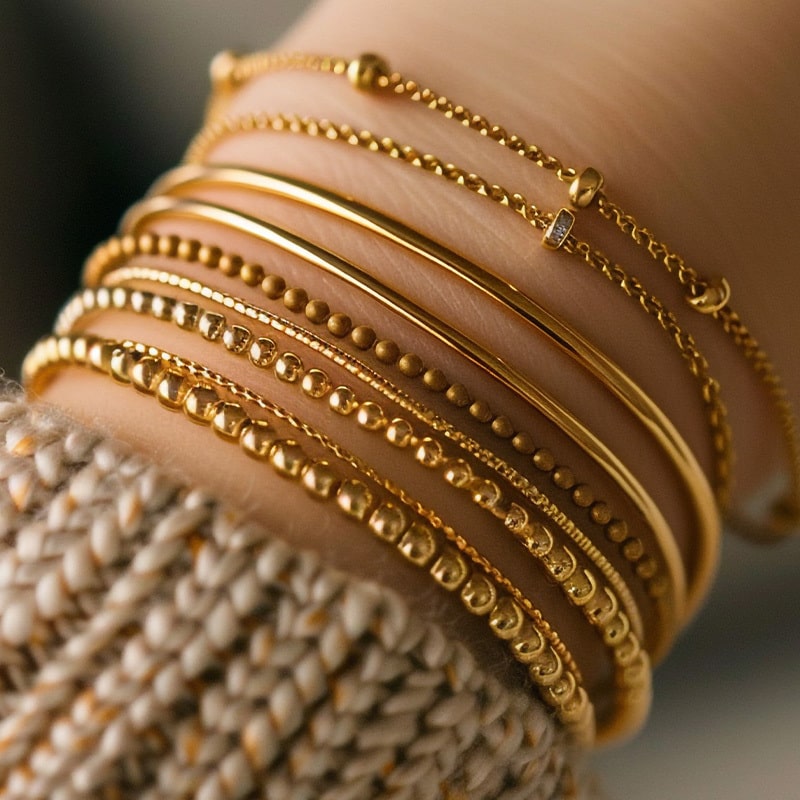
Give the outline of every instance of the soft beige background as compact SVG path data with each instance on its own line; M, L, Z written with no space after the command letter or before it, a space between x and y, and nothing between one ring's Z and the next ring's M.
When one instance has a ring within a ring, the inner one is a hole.
M0 200L0 361L12 374L25 347L43 328L76 280L81 258L96 240L111 233L116 219L159 172L175 162L199 121L207 85L206 68L210 56L221 48L253 49L268 46L305 6L307 1L229 0L138 0L124 3L105 0L3 0L0 10L0 172L4 193ZM648 727L635 741L594 759L607 795L616 800L794 800L800 792L800 540L772 549L753 548L728 536L719 581L703 612L656 675L656 701Z

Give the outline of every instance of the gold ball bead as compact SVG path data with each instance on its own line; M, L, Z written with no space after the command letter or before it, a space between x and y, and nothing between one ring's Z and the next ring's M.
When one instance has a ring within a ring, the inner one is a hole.
M502 597L489 613L489 626L498 638L505 640L513 639L522 627L524 616L522 609L510 597Z
M641 559L636 563L635 570L637 576L644 580L648 580L654 577L658 571L658 565L654 558L647 556Z
M351 340L355 346L362 350L369 350L372 346L377 338L374 330L368 326L361 325L352 330L350 336Z
M411 562L417 566L424 566L433 558L436 552L436 543L433 531L427 526L419 522L414 522L403 535L397 546L399 551Z
M324 397L330 390L332 385L329 377L324 371L314 368L307 371L302 377L301 386L303 392L308 396L317 399Z
M282 277L275 275L268 275L263 278L261 285L262 292L269 298L274 300L282 297L286 289L286 285L285 281Z
M339 487L336 495L337 505L346 515L363 522L370 511L373 503L373 495L366 484L358 480L352 479L343 481Z
M389 364L395 364L400 356L400 351L398 345L394 342L390 340L381 340L375 344L375 352L376 356L382 363Z
M505 416L499 415L491 422L491 429L494 435L500 438L507 439L512 437L515 432L514 428L510 420Z
M424 437L417 446L414 453L415 460L423 466L429 468L435 468L441 465L444 459L442 445L437 441L429 437Z
M178 258L186 262L193 262L197 260L201 244L197 239L184 239L186 238L180 240L177 249L176 254Z
M472 486L472 498L475 503L482 508L489 509L493 509L502 501L503 497L500 487L496 482L487 479L479 481L477 484Z
M247 328L237 325L230 325L225 328L222 337L223 344L228 351L235 354L240 354L244 352L250 343L252 337L250 332Z
M405 448L410 444L414 436L414 430L409 422L401 418L394 418L389 424L385 433L385 437L388 442L399 448Z
M541 654L546 646L546 641L530 620L524 620L517 634L512 641L511 648L516 660L524 664L529 664Z
M590 512L590 516L593 522L600 525L606 525L611 521L612 515L610 507L605 502L595 502L591 507Z
M445 547L430 569L430 574L439 585L449 591L455 591L469 576L470 572L468 564L462 555L452 547Z
M183 403L184 412L188 418L194 422L201 424L209 424L213 418L216 412L216 407L220 400L218 393L213 387L200 384L192 387L187 393Z
M176 256L180 240L178 236L174 235L162 235L158 237L157 242L158 253L163 256L172 257Z
M456 407L463 408L469 405L472 401L472 400L468 391L464 385L459 383L455 383L448 387L445 395L447 400Z
M148 394L152 394L156 384L162 375L163 369L161 360L154 357L143 357L131 366L129 371L129 375L132 385L138 390ZM200 390L202 387L198 386L192 388Z
M304 310L309 301L308 293L302 288L297 287L287 289L283 296L283 305L289 310L295 312L300 312Z
M532 459L534 466L542 472L551 472L555 467L555 459L551 451L545 448L539 448L534 453Z
M430 390L436 392L443 392L449 387L449 381L443 372L437 368L432 368L425 371L423 375L423 384Z
M379 79L388 75L390 71L387 62L381 57L372 53L366 53L350 62L347 68L347 77L353 87L359 90L370 90L377 87Z
M605 530L606 538L610 541L616 543L622 543L628 536L628 527L626 522L622 520L616 519L606 525Z
M468 486L473 479L473 473L468 463L462 459L448 459L443 474L444 479L451 485L457 488L464 488Z
M402 509L395 505L387 502L383 503L374 510L370 517L368 524L372 532L377 536L389 542L395 542L406 529L408 524L404 513Z
M204 245L198 249L197 256L197 260L204 265L210 268L216 268L222 255L220 247Z
M329 404L331 409L344 416L351 414L357 408L357 402L353 391L349 387L339 386L330 393L329 400Z
M622 547L622 552L626 559L632 562L635 562L644 555L644 546L640 539L633 537L625 541Z
M306 454L298 443L292 440L279 440L274 443L269 455L270 462L275 470L283 476L295 479L299 478L308 460Z
M321 324L325 322L330 315L330 309L328 305L325 301L315 299L308 302L304 310L305 315L308 320L315 324Z
M340 312L335 312L327 319L327 328L330 333L338 338L344 338L350 331L352 327L352 322L349 316Z
M558 466L553 472L551 478L556 487L567 490L573 487L576 481L574 474L570 468L563 466Z
M238 439L244 428L250 422L250 418L242 406L237 403L225 402L220 402L214 408L213 416L211 419L211 425L214 432L227 439Z
M219 259L217 266L217 269L223 274L230 277L234 277L238 275L244 263L243 259L239 255L223 254Z
M173 370L168 370L163 375L156 388L156 396L160 403L166 407L172 409L179 409L188 391L191 387L190 381L181 373Z
M411 353L407 353L400 357L397 363L399 369L405 377L415 378L423 371L424 366L421 358L415 354Z
M264 420L253 420L250 425L246 426L242 431L240 437L240 447L250 456L257 459L264 459L268 457L273 446L277 440L277 435L271 428L268 422Z
M536 449L534 441L531 435L526 432L518 432L512 439L511 443L513 448L518 452L524 455L532 455Z
M262 281L264 277L264 268L259 264L251 263L247 262L241 267L240 276L244 283L249 286L258 286Z
M341 483L339 476L329 463L324 461L314 461L302 473L301 482L304 488L313 496L319 499L331 499L336 493Z
M582 508L588 508L594 501L594 494L590 486L586 484L579 484L572 489L572 498L576 505Z
M224 316L215 312L205 311L200 314L197 324L198 330L204 338L210 341L215 341L220 338L225 328L226 321Z
M274 366L274 372L277 378L283 382L292 383L296 382L302 375L304 369L302 360L296 354L289 352L284 352L277 359Z
M506 513L503 521L506 528L515 533L523 533L529 522L529 514L524 508L516 503L512 503Z
M490 612L496 603L497 599L497 593L493 583L491 583L484 575L474 574L463 587L461 591L461 599L468 611L476 615L484 615Z
M158 252L158 237L152 234L145 233L140 235L136 241L136 250L130 255L134 255L137 253L145 255L156 255Z
M374 431L383 428L387 423L386 417L381 407L377 404L371 401L367 401L360 404L356 416L357 424L364 429Z
M271 339L266 337L262 337L255 340L251 345L249 349L249 358L253 365L262 368L269 367L275 360L277 356L277 348L276 343Z
M491 421L493 415L488 403L482 400L475 400L469 407L469 412L472 417L478 421L485 424Z

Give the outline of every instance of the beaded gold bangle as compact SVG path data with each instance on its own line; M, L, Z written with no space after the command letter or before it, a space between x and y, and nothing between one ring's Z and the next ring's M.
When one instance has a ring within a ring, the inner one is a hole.
M697 523L695 548L698 554L689 588L687 616L691 616L710 584L719 546L720 524L711 489L691 450L667 417L622 369L584 337L548 312L532 299L500 278L398 221L360 203L304 181L277 174L233 167L209 167L190 165L171 171L156 183L152 190L154 194L182 194L196 186L234 186L289 199L331 214L375 233L443 268L481 291L494 301L521 317L563 350L614 394L636 417L655 438L671 460L683 482L684 490L696 513Z
M279 247L344 280L437 338L460 355L471 361L539 411L585 451L619 486L630 499L658 539L664 552L671 549L675 556L668 561L677 595L685 597L686 575L672 533L660 510L635 476L589 429L552 397L544 392L516 369L414 303L385 285L353 264L295 234L230 209L205 203L181 201L158 197L133 206L124 219L122 229L135 232L148 220L165 217L182 217L218 224Z
M525 667L543 700L554 709L559 719L582 744L590 744L594 736L594 708L574 669L568 666L558 651L549 641L554 635L550 625L533 617L509 595L501 595L493 577L477 572L457 550L438 541L435 533L422 522L411 520L390 500L380 499L364 481L343 478L324 460L311 459L296 441L279 438L267 421L251 417L240 403L221 400L212 387L184 372L161 351L128 343L116 343L96 337L81 336L73 337L51 337L40 342L27 357L24 368L26 382L35 391L52 369L74 365L93 368L158 399L162 406L174 411L182 410L189 419L210 428L226 441L237 443L246 454L269 465L280 476L299 483L309 494L322 501L333 501L341 514L366 525L374 535L395 547L411 564L427 570L441 587L457 594L469 613L486 617L494 635L508 644L512 656Z
M386 442L413 455L416 462L429 469L439 469L445 481L456 488L468 491L473 502L499 519L515 534L525 526L519 522L520 514L528 515L521 506L508 505L497 482L476 476L466 461L445 456L444 448L435 437L419 436L407 420L387 414L377 402L360 400L350 386L339 384L324 370L317 368L307 369L301 358L292 352L279 353L274 341L258 337L252 330L241 324L233 324L222 314L176 302L171 297L117 287L113 289L84 290L67 305L56 325L56 334L68 334L91 310L107 308L143 314L162 321L171 321L182 329L200 333L206 340L224 345L229 354L243 356L249 352L251 364L262 369L270 368L279 380L302 389L305 396L313 400L326 400L331 411L355 421L362 430L382 434ZM628 626L637 640L643 639L643 627L638 607L626 583L610 563L574 525L560 526L597 568L621 602ZM562 576L564 559L573 563L573 574L578 560L564 547L564 557L559 559L552 555L553 543L546 552L534 554L550 572L556 568ZM541 510L543 496L537 491L533 498L513 479L510 486ZM585 584L564 583L564 587L573 597L586 591ZM496 469L503 461L489 452L486 460ZM558 509L553 508L557 520L565 517ZM586 573L591 584L596 587L596 582L591 573ZM634 651L638 649L638 640L635 646L625 645ZM251 343L258 349L254 359Z
M699 312L719 320L723 329L743 355L767 390L783 433L790 472L790 486L787 495L774 504L771 517L760 535L779 536L800 525L800 435L795 413L778 372L751 332L730 305L731 290L726 278L712 279L703 277L648 229L607 197L602 174L592 166L579 173L534 144L443 96L391 70L384 59L373 54L364 54L351 61L339 58L299 54L274 54L263 52L240 58L230 52L222 52L212 63L212 96L208 118L213 118L233 91L256 75L287 69L301 69L347 76L353 87L362 90L377 90L421 104L467 127L552 173L560 180L570 184L569 199L574 210L593 207L665 268L685 290L687 303ZM735 520L746 533L757 536L757 524L743 520Z
M427 424L447 437L486 464L492 464L493 456L420 403L411 399L353 356L286 320L188 278L146 267L120 267L130 256L155 254L222 270L227 275L236 275L247 284L260 283L264 295L271 300L282 299L285 309L303 314L310 323L323 326L330 335L340 339L352 330L352 342L359 350L373 347L380 363L396 366L406 377L426 377L438 373L436 369L425 371L421 361L411 353L399 358L400 348L392 341L382 340L370 329L360 326L353 327L348 316L331 312L325 301L309 300L303 289L289 289L279 276L266 274L260 264L244 263L239 256L223 253L217 248L174 236L142 234L111 240L97 249L88 262L87 273L97 280L113 278L113 282L146 280L190 292L289 334L292 338L323 354ZM515 433L508 418L485 416L486 403L477 399L468 407L472 417L482 422L492 422L490 430L498 438L509 441L516 452L531 456L531 464L539 471L550 475L555 485L563 489L574 489L568 496L579 509L588 509L589 521L602 527L607 540L619 546L622 554L645 584L648 595L655 604L662 623L658 641L650 646L656 658L666 650L679 617L676 602L682 602L656 559L649 555L641 540L630 536L626 522L613 516L605 502L596 500L590 486L577 482L570 469L558 463L548 450L534 447L532 436L525 432ZM570 522L548 502L537 502L532 494L530 499L563 528ZM514 485L536 489L525 478L509 467L502 475ZM457 406L465 405L457 399L468 393L462 384L453 384L446 397ZM449 385L441 372L436 382L424 380L427 389ZM70 315L66 313L59 327L65 330L71 325ZM193 310L183 315L191 322Z

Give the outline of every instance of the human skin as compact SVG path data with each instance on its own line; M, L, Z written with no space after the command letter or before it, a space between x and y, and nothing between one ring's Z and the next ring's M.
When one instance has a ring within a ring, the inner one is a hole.
M381 6L330 0L316 7L276 49L343 54L378 51L396 68L500 123L576 166L594 165L605 173L611 197L657 232L705 275L726 275L733 287L733 302L778 366L794 399L800 395L800 377L792 365L797 281L790 262L798 245L795 142L800 140L799 91L786 61L798 31L798 13L787 3L743 3L603 4L507 2L499 6L476 2L403 3ZM352 195L410 224L504 277L588 336L625 369L669 415L707 472L712 464L708 430L694 380L664 334L615 287L560 255L542 250L528 225L505 209L436 177L350 147L288 135L254 134L224 141L211 153L212 160L276 169ZM419 607L472 643L485 659L500 663L487 634L426 587L423 579L328 509L302 500L275 504L285 485L227 446L156 410L147 401L84 372L69 369L48 387L45 398L131 442L175 470L263 520L296 544L320 548L332 563L395 586ZM695 531L692 513L673 471L645 432L538 337L526 337L508 317L458 284L413 267L393 250L340 224L311 219L298 209L228 192L218 198L310 233L319 241L401 284L402 289L516 362L591 424L631 468L660 505L689 563ZM552 209L564 203L564 185L513 155L419 107L358 94L342 79L286 72L253 82L234 101L233 110L293 111L361 126L453 161ZM717 324L689 310L672 278L599 219L579 218L588 239L614 255L672 309L695 335L725 393L737 454L737 497L758 487L780 458L780 439L761 385ZM301 412L425 500L457 528L479 531L490 554L537 601L587 668L589 682L604 680L610 668L603 647L583 636L581 621L542 577L519 560L515 543L487 535L480 510L431 488L426 475L406 471L402 455L380 448L371 436L352 437L352 425L310 407ZM529 418L525 406L414 327L391 317L368 300L288 257L276 262L261 246L223 230L198 229L183 220L154 223L153 230L211 239L252 259L278 264L281 274L436 363L517 420ZM136 337L196 357L247 383L252 376L240 362L231 364L209 345L158 323L131 317L97 315L90 329L107 335ZM560 457L614 504L626 504L617 490L573 444L545 429ZM262 390L289 407L298 405L293 391L270 382ZM228 282L225 289L259 302L259 293Z

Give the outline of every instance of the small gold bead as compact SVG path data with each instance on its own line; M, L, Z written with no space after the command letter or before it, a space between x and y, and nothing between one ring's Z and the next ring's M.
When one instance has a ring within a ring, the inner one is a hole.
M374 431L380 429L387 425L387 420L381 407L377 404L370 401L362 402L357 411L356 418L358 425L364 429Z
M325 396L330 390L332 385L329 377L324 371L314 368L312 368L305 373L302 378L301 385L302 390L306 395L315 399L319 399Z
M238 55L233 50L224 50L217 53L212 59L210 63L209 70L210 78L213 86L218 89L222 87L227 87L232 88L235 84L235 72L239 59Z
M387 441L397 447L402 448L408 447L414 436L414 430L409 422L401 418L395 418L389 424L384 435Z
M445 547L430 569L430 573L439 585L449 591L453 591L459 588L469 576L470 572L468 564L462 555L452 547Z
M504 597L499 599L489 615L489 626L497 637L504 640L513 639L521 629L524 618L524 613L518 604L508 597Z
M243 264L240 270L240 277L245 284L249 286L258 286L262 281L264 277L264 269L259 263L247 263Z
M199 307L195 304L187 302L177 302L173 311L172 318L176 325L185 330L191 330L196 327L200 311Z
M237 325L231 325L226 327L223 333L222 338L223 343L227 350L235 354L241 354L246 350L251 340L251 333L247 328Z
M85 365L87 362L89 343L86 337L80 336L73 340L72 354L72 358L76 363Z
M152 300L150 312L154 318L162 320L171 320L176 303L174 298L155 295Z
M139 243L141 237L137 237L131 234L126 234L119 240L120 252L121 254L127 257L131 257L145 251L140 250ZM144 236L149 236L148 234L144 234ZM148 237L152 240L152 236Z
M624 639L617 642L614 648L614 659L615 663L621 666L627 666L633 663L637 660L641 653L641 646L637 638L631 635L627 635Z
M534 465L542 472L551 472L555 467L555 459L551 451L545 448L539 448L534 453L532 459Z
M487 509L493 509L502 501L503 497L501 490L498 484L491 480L485 479L477 482L477 485L473 485L471 492L473 501L482 508Z
M308 293L302 288L297 287L287 289L283 296L283 305L289 310L295 312L300 312L304 310L309 301Z
M602 634L604 643L611 648L627 637L630 632L630 623L626 615L619 611L614 617L603 626Z
M204 245L199 248L197 255L197 260L204 265L210 268L216 268L222 255L220 247Z
M437 441L429 437L424 437L417 446L414 453L415 460L423 466L429 468L437 468L443 463L444 458L442 445Z
M465 488L469 485L473 478L473 473L468 463L462 459L448 459L443 475L446 482L457 488Z
M264 368L268 367L274 362L277 355L277 348L275 342L271 339L266 337L262 337L255 340L251 345L249 349L249 360L256 366L260 368Z
M239 255L222 254L219 259L217 265L217 269L223 274L230 277L234 277L238 275L244 263L243 259Z
M573 488L572 493L573 500L576 505L582 508L588 508L594 501L594 494L590 486L586 484L579 484Z
M214 312L204 311L198 319L197 327L202 336L209 341L214 341L220 338L224 330L226 321L224 316Z
M122 347L116 347L112 353L109 362L109 372L112 378L118 382L126 384L130 382L129 374L129 370L133 362L133 359L130 351Z
M419 522L413 522L406 532L404 533L397 546L400 552L412 563L418 566L424 566L433 558L436 552L436 543L433 531L427 526Z
M550 553L554 545L553 535L547 527L541 523L536 522L531 526L525 541L526 546L532 554L539 557L543 557Z
M154 255L158 254L158 239L160 238L148 233L143 233L136 239L136 248L130 255L140 254L145 255Z
M402 374L411 378L415 378L423 371L424 366L421 358L415 354L411 353L407 353L399 358L397 365Z
M352 327L352 323L350 317L343 313L338 312L331 315L327 321L327 328L330 333L338 338L343 338L349 333Z
M605 502L596 502L591 506L590 513L591 520L599 525L606 525L612 520L611 508Z
M368 486L360 480L349 479L342 482L337 491L336 498L338 507L348 516L360 521L364 520L369 512L374 501L373 495Z
M641 559L636 563L635 570L637 576L644 580L648 580L654 577L658 571L658 565L654 558L647 556Z
M111 359L113 353L116 348L114 344L100 340L91 344L87 353L87 362L96 370L103 372L108 373Z
M149 292L134 290L130 296L130 307L138 314L145 314L150 312L154 295Z
M250 418L242 406L237 403L225 402L220 402L214 408L214 414L211 420L212 429L223 438L230 439L238 439L244 427L250 422Z
M577 567L577 563L574 555L564 547L559 545L558 547L553 547L547 554L543 556L542 560L549 573L557 582L562 583L574 574Z
M386 364L395 364L400 356L400 351L398 345L394 342L390 340L381 340L375 344L375 354L379 361Z
M546 646L546 641L530 620L524 620L519 631L511 643L511 648L516 660L524 664L528 664L535 660L544 650Z
M170 409L179 409L188 391L192 387L189 381L182 373L171 370L167 370L163 375L156 388L156 396L161 404Z
M587 604L594 596L597 590L597 585L591 574L584 571L577 571L563 582L564 589L573 601L575 605L582 606Z
M669 579L664 575L657 575L648 581L647 587L648 595L652 598L657 600L664 597L669 592L670 586Z
M553 684L544 688L545 691L553 704L560 705L570 700L575 695L577 688L577 683L573 674L569 672L564 672Z
M338 490L340 483L340 479L338 475L328 462L322 461L315 461L310 464L303 473L301 480L303 487L316 498L326 500L332 498Z
M368 523L371 531L380 538L390 542L395 542L406 529L408 524L404 513L402 509L395 505L389 502L380 504L371 515Z
M295 479L299 478L308 460L306 454L298 443L293 440L277 440L273 445L269 454L269 460L275 470L283 476Z
M355 346L364 351L369 350L377 339L376 335L374 330L370 326L361 325L356 327L351 331L350 336L351 340Z
M129 372L129 376L132 384L136 389L145 393L152 394L155 386L162 374L163 369L161 360L154 357L143 357L131 365Z
M304 312L307 319L314 324L321 324L325 322L330 315L330 309L327 303L321 300L314 299L308 302L305 307Z
M189 263L198 260L198 254L201 246L200 242L194 239L184 239L186 238L180 240L176 253L177 257L182 260Z
M514 427L509 419L503 415L499 415L491 422L491 429L494 435L499 438L508 439L512 437L515 433Z
M524 455L532 455L536 449L534 441L531 435L526 432L518 432L512 439L511 443L513 448L518 452Z
M539 685L545 686L555 684L563 673L563 663L558 654L554 651L552 647L548 646L543 651L530 661L528 665L528 670L532 680Z
M174 257L177 253L178 247L180 243L179 237L175 235L163 235L158 237L157 245L159 254L170 257Z
M482 400L475 400L469 407L469 412L472 417L482 423L487 423L491 421L493 415L488 403Z
M459 383L453 383L447 390L445 395L447 400L456 407L463 408L469 405L473 401L468 391L464 385Z
M296 382L301 376L303 372L303 362L296 354L289 352L285 352L280 355L276 361L274 367L274 372L277 378L283 382L292 383Z
M331 409L344 416L351 414L357 408L357 402L354 393L350 388L343 386L339 386L332 391L329 397L329 404Z
M266 275L261 282L261 289L266 296L271 299L277 299L283 295L286 289L286 285L285 281L282 277L275 275Z
M558 466L553 472L551 478L556 487L566 490L571 489L575 484L576 480L574 474L570 468L563 466Z
M634 537L626 540L622 547L622 552L628 561L635 562L644 555L644 546L640 539Z
M380 56L370 53L364 53L349 63L346 75L351 85L358 90L371 90L377 87L379 78L388 76L390 71L387 62Z
M425 371L422 379L425 386L428 389L435 392L443 392L448 388L449 382L444 373L439 368L432 368Z
M212 387L199 384L192 387L187 393L183 403L183 408L186 415L189 419L197 423L204 424L209 424L213 418L216 412L216 407L220 400L217 391Z
M267 421L262 419L253 419L251 423L244 428L239 438L239 445L247 454L253 458L263 459L268 457L273 446L277 440L275 432Z
M484 615L490 612L497 600L497 593L494 584L483 575L473 574L461 590L461 598L467 610L476 615Z
M516 503L511 503L503 521L506 528L516 534L522 533L529 523L530 518L526 509Z
M610 541L616 543L622 543L628 536L628 527L626 522L622 520L616 519L606 525L605 530L606 538Z

